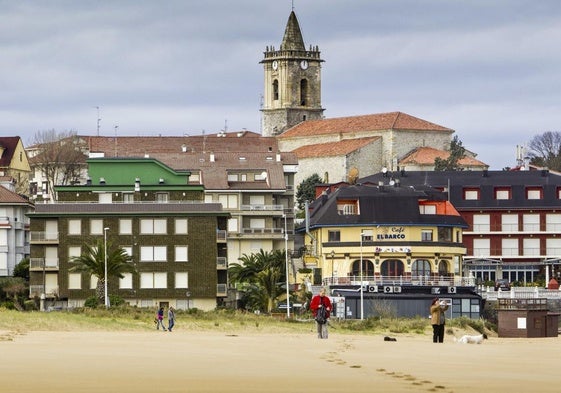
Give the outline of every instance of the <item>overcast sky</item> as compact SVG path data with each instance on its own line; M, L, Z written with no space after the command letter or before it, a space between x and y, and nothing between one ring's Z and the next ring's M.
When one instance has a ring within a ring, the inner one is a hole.
M226 127L228 131L248 130L260 132L260 97L263 92L263 67L259 63L268 44L279 48L291 8L292 0L132 0L28 1L0 0L0 135L21 137L27 146L37 132L52 129L96 136L99 106L100 135L172 135L214 133ZM548 131L561 131L561 0L293 0L306 46L318 45L324 60L322 71L322 101L326 118L400 111L455 130L463 145L494 169L515 165L516 144L526 144L533 136Z

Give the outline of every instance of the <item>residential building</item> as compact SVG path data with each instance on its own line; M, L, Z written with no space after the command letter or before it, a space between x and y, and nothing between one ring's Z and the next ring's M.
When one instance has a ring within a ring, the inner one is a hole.
M432 297L437 293L446 294L454 308L453 316L466 315L480 317L472 306L479 305L480 299L473 291L473 280L463 275L463 259L466 251L463 244L462 230L468 226L443 193L426 187L415 188L367 184L341 185L337 187L325 186L323 194L310 205L306 225L298 228L296 232L303 234L306 247L305 266L313 269L313 285L329 285L332 294L344 296L347 307L353 317L376 315L376 301L383 299L398 303L397 312L401 315L424 315ZM363 313L358 308L357 301L360 293L367 297L367 306ZM407 302L416 306L408 308Z
M288 249L293 250L294 203L295 175L298 169L296 156L292 153L281 153L278 149L275 137L263 137L253 132L241 131L206 135L175 137L89 137L89 157L148 157L156 159L176 171L190 171L189 184L204 187L204 201L208 203L220 203L231 216L228 222L228 263L239 263L239 258L256 252Z
M11 276L16 265L24 259L29 257L30 252L29 243L29 218L25 215L33 210L33 204L27 199L15 192L15 181L10 177L5 177L0 177L0 277Z
M447 192L450 201L469 225L463 234L463 243L467 249L464 264L465 269L483 283L503 278L513 282L526 283L544 279L546 285L553 274L557 279L561 272L560 266L561 262L561 174L544 169L538 170L493 171L461 171L453 172L413 171L377 174L360 179L361 182L378 183L398 182L402 188L409 187L428 186Z
M189 184L189 171L176 171L153 158L88 159L89 180L85 184L54 187L57 193L57 202L37 204L34 212L29 214L31 220L30 297L47 297L48 304L56 303L63 307L82 307L86 299L95 295L97 279L71 270L71 259L82 254L85 244L92 244L100 240L119 245L131 255L138 274L125 274L124 279L109 278L108 291L110 295L118 295L130 304L145 307L171 305L179 309L193 307L208 310L223 304L228 294L226 233L229 214L217 203L204 203L203 186Z
M20 137L16 136L14 137L0 137L0 176L13 178L15 186L15 192L22 195L29 195L29 176L31 171L27 156L22 142Z

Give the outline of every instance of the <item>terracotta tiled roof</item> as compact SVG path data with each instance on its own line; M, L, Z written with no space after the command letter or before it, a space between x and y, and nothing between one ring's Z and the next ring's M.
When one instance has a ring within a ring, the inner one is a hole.
M317 120L311 120L305 121L291 128L278 137L282 139L296 137L302 137L326 134L373 131L390 130L412 130L453 132L453 130L412 116L401 112L386 113L346 117Z
M6 188L2 186L0 186L0 203L3 204L27 204L32 205L29 201L18 194L9 190Z
M16 149L18 143L21 137L0 137L0 146L5 149L3 153L0 157L0 167L9 167Z
M450 154L448 151L441 150L429 147L421 147L414 150L399 161L399 166L406 166L407 164L432 165L437 157L443 159L447 159ZM462 166L478 166L487 167L488 165L470 156L467 156L457 162Z
M299 159L335 156L339 156L348 154L361 148L376 140L381 139L380 137L367 137L369 138L348 139L335 142L303 146L293 151Z

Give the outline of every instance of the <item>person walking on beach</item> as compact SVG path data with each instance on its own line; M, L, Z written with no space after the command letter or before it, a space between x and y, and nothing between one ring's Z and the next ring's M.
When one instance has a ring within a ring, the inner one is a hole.
M332 305L330 300L328 296L326 296L326 290L322 287L318 295L314 296L311 301L310 306L316 322L317 331L319 339L328 339L328 320L332 309Z
M164 318L164 308L162 307L160 307L157 312L156 319L157 317L157 324L156 328L158 331L160 327L160 325L165 332L166 330L163 320Z
M445 301L440 301L439 298L433 298L430 308L431 318L431 322L433 329L433 343L443 343L445 330L445 312L449 307Z
M171 305L168 309L168 331L171 332L172 332L172 328L174 327L175 323L175 314L174 309Z

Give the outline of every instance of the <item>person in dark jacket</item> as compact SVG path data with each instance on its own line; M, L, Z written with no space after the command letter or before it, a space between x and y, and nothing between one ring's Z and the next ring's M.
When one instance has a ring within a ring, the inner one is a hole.
M166 329L163 321L164 317L164 307L160 307L157 312L156 316L157 322L156 329L159 330L160 326L162 327L163 331L166 331Z
M316 321L317 332L320 339L328 339L328 322L332 308L332 304L328 296L326 296L326 291L323 287L319 293L319 294L313 297L310 304L310 308L313 314ZM324 315L321 321L318 317L319 313Z

